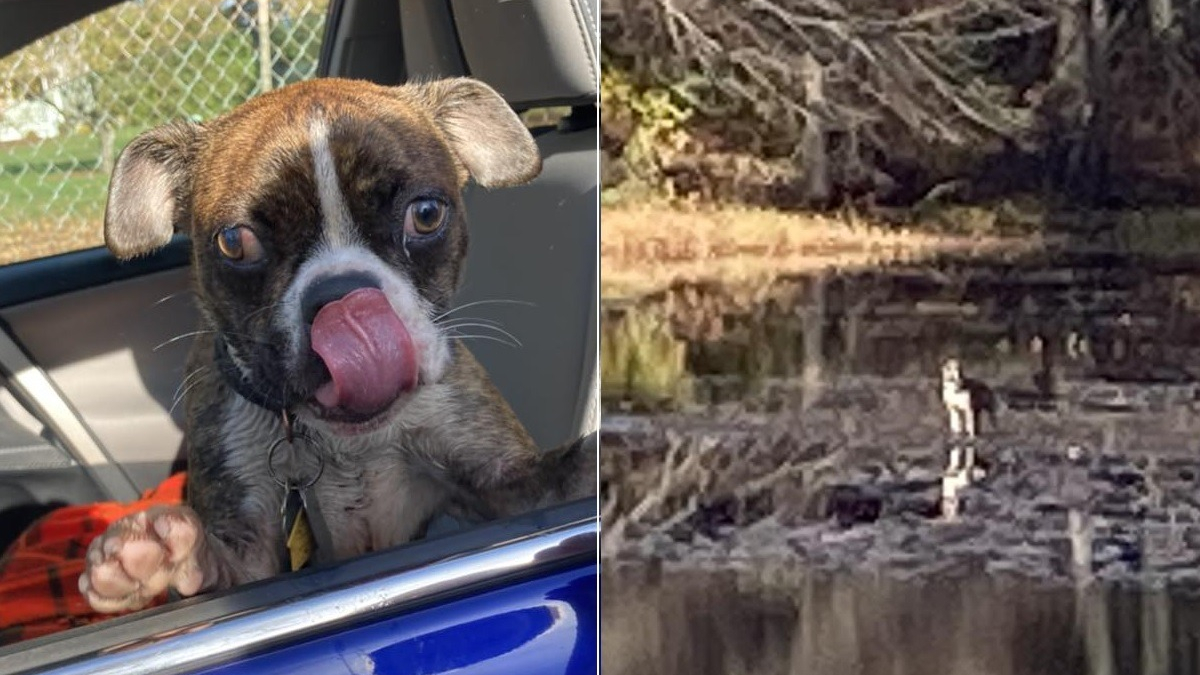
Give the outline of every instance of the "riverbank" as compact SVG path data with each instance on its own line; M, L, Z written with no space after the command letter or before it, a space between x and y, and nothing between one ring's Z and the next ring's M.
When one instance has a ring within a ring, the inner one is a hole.
M733 205L707 205L665 200L625 201L604 205L601 232L601 296L606 300L641 297L665 289L678 282L715 282L731 288L759 288L782 276L809 273L831 268L847 271L904 262L914 263L940 255L989 256L1019 255L1044 248L1048 242L1037 232L1020 231L1005 235L970 232L952 233L891 226L862 217L791 213Z

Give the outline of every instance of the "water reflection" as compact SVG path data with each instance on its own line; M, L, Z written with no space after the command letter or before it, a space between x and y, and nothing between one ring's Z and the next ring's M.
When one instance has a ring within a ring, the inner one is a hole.
M702 402L739 399L762 394L769 381L783 379L799 385L806 394L794 403L805 407L820 396L822 384L843 376L926 377L936 373L946 355L958 356L971 371L1003 386L1006 403L1019 408L1049 407L1063 379L1151 385L1190 385L1196 378L1189 368L1200 344L1200 268L1096 254L1055 253L1018 261L946 260L933 264L783 278L752 294L736 293L716 284L682 284L632 305L608 306L605 311L606 397L610 405L639 397L639 383L629 378L629 353L648 352L644 361L679 370L672 375L692 378L695 384L684 398ZM623 325L648 313L661 319L661 326L622 331ZM682 352L676 365L672 345Z
M1072 589L983 576L937 579L918 584L852 574L823 575L800 572L670 571L655 567L610 567L602 576L602 669L610 675L657 673L661 675L836 673L904 675L1099 675L1132 673L1157 674L1200 672L1200 599L1161 590L1139 591L1100 586Z
M1147 258L1090 253L1046 252L1016 260L957 259L783 278L764 289L742 292L714 284L682 284L635 303L607 306L604 312L605 479L613 562L604 574L603 612L605 673L997 673L1200 673L1200 425L1194 364L1200 363L1200 266ZM999 402L996 424L952 435L940 372L951 356Z

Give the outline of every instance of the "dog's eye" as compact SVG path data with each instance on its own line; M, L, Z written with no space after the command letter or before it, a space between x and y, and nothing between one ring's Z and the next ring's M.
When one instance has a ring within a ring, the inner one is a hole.
M406 210L404 228L409 234L422 235L432 234L441 228L447 219L448 210L443 203L434 199L418 199L409 204Z
M232 226L219 229L216 238L216 245L220 254L229 261L246 264L250 264L259 261L263 256L263 250L260 242L252 230L244 226Z

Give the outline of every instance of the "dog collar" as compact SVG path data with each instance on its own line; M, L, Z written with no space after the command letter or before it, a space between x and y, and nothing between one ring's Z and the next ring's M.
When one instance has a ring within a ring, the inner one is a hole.
M275 394L262 390L246 377L233 361L223 337L218 335L214 342L214 360L219 370L229 385L241 396L251 403L274 413L281 413L290 407L289 401L283 397L282 392Z

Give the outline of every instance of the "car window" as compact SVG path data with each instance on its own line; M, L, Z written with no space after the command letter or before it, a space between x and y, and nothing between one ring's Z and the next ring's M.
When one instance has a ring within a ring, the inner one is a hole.
M175 118L208 119L262 92L315 75L328 0L273 0L260 6L255 0L196 2L189 0L132 0L84 18L0 59L0 265L102 245L102 218L109 175L117 154L137 133Z

